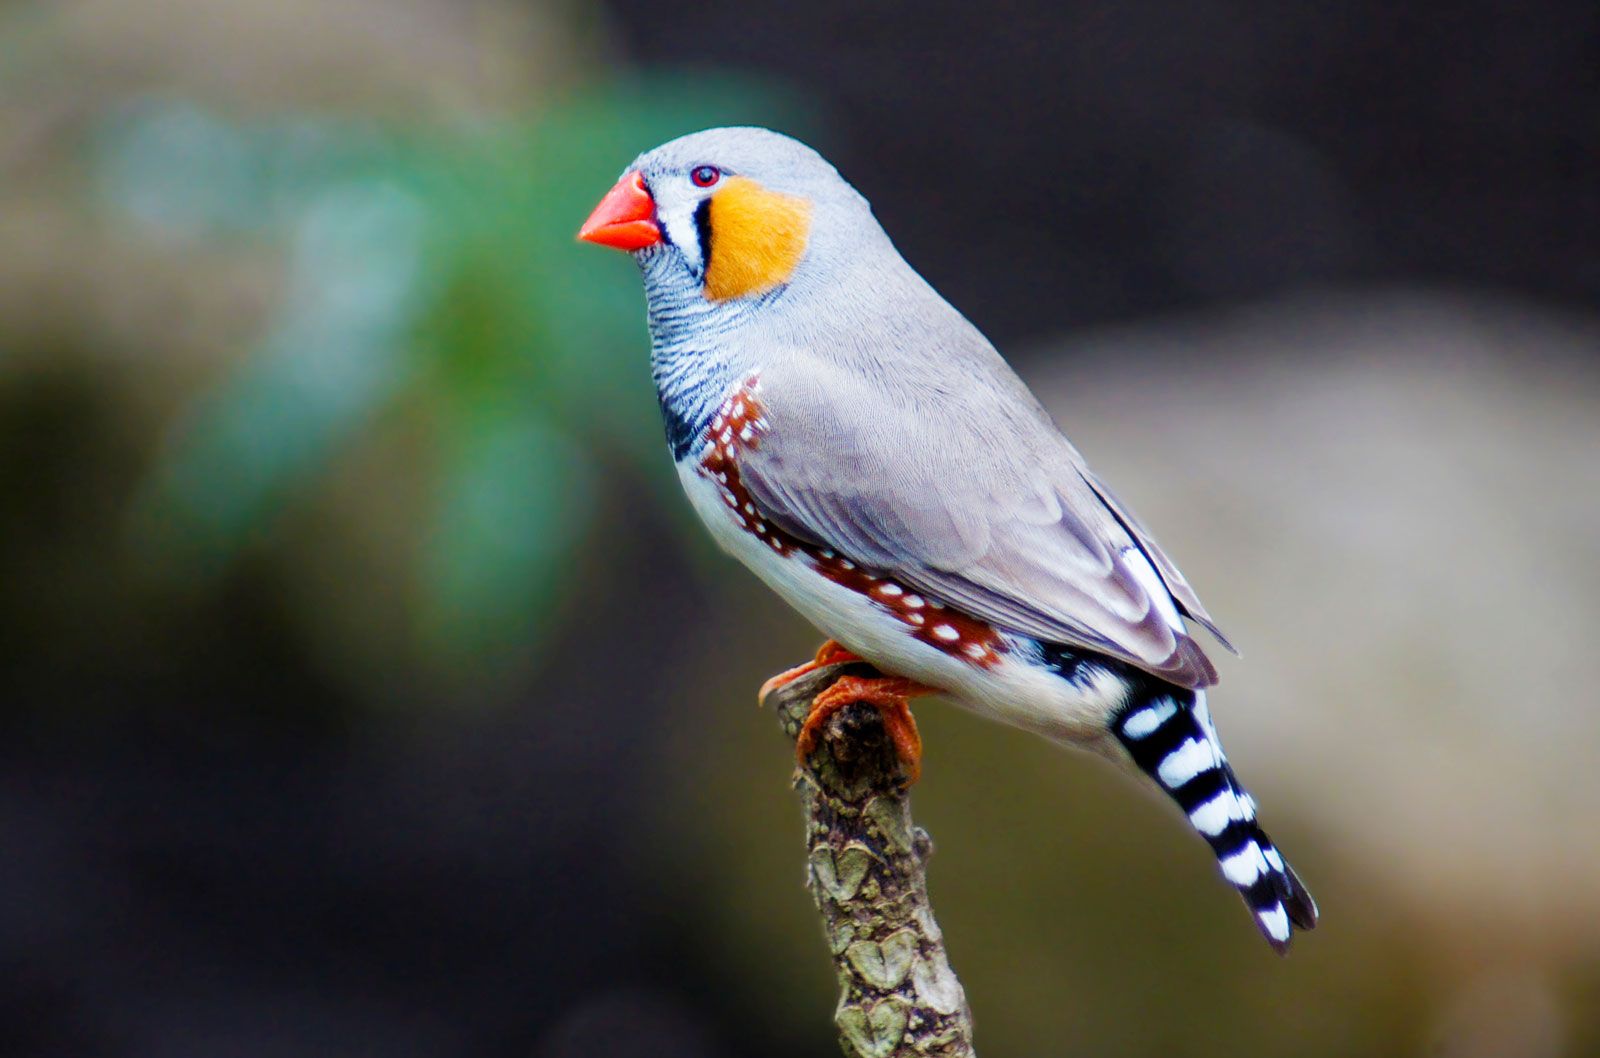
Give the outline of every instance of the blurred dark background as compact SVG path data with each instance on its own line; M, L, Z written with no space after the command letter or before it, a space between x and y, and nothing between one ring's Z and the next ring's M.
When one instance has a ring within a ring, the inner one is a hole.
M1438 6L1131 2L1112 4L934 4L894 8L826 1L752 14L744 3L710 0L688 13L646 0L619 0L616 27L635 57L776 72L826 108L829 155L866 193L904 252L998 341L1054 333L1067 324L1131 318L1328 282L1437 281L1485 284L1588 307L1599 297L1600 30L1594 5L1547 3L1515 8L1487 2Z
M759 122L808 138L864 191L909 259L999 343L1100 469L1157 530L1247 656L1227 661L1214 707L1239 767L1324 907L1325 927L1273 960L1183 822L1118 776L1020 734L929 708L918 816L939 841L932 891L987 1054L1600 1055L1600 784L1591 653L1600 590L1600 8L1580 2L1401 10L1380 4L693 5L457 0L62 0L0 4L0 1051L22 1055L637 1055L724 1058L832 1053L833 983L806 894L786 744L752 702L761 678L806 656L818 637L710 548L676 491L648 382L642 299L627 261L572 243L574 229L633 154L698 126Z

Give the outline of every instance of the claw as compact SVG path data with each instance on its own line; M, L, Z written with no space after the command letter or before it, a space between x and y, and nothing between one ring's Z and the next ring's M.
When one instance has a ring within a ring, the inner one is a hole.
M813 660L780 673L766 680L758 692L758 704L764 706L767 697L773 692L802 676L826 665L861 660L859 656L839 645L836 641L829 639L822 644Z
M836 713L847 706L858 703L869 704L877 708L910 784L919 781L921 766L921 739L908 703L911 697L938 692L902 677L870 677L844 676L815 698L797 737L796 746L797 762L803 766L815 748L822 726Z

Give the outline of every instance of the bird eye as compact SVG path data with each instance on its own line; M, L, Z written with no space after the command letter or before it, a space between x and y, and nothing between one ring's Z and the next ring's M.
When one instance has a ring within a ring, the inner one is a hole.
M714 185L720 178L722 174L720 170L713 166L705 165L694 168L691 172L691 180L695 186L704 188Z

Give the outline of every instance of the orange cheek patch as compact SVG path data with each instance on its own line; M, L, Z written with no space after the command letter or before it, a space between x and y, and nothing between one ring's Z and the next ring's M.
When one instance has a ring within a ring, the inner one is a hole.
M772 191L746 177L732 177L710 198L711 257L706 269L704 287L707 298L717 301L763 293L787 281L800 261L807 246L810 224L810 203L805 199Z

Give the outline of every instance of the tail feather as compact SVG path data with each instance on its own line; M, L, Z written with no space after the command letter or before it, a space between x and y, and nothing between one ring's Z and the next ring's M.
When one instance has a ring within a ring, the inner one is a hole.
M1209 714L1204 692L1159 685L1135 693L1113 724L1113 731L1134 762L1172 797L1213 850L1225 879L1239 891L1263 935L1281 955L1288 950L1294 929L1311 930L1319 917L1314 900L1257 822L1255 801L1242 787L1227 760Z

